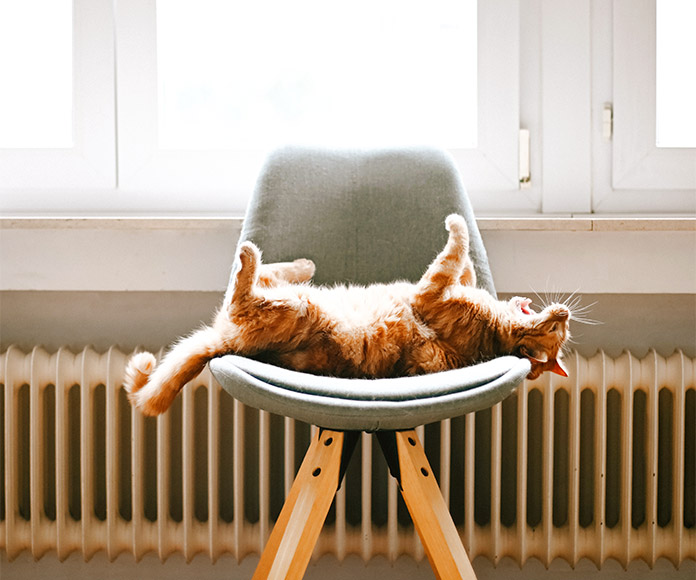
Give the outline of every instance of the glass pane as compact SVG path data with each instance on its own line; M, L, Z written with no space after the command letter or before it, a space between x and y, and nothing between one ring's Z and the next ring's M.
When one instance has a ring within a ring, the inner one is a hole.
M657 0L656 25L656 55L657 59L656 80L657 84L656 91L656 143L658 147L696 147L696 2L692 0Z
M0 92L0 148L70 148L72 144L72 0L0 0L0 78L3 86Z
M476 0L433 0L427 3L401 0L330 2L323 0L259 0L252 2L230 2L223 0L159 0L157 5L159 109L159 144L162 149L263 149L284 143L304 143L351 146L433 144L449 148L474 148L477 142L477 71Z

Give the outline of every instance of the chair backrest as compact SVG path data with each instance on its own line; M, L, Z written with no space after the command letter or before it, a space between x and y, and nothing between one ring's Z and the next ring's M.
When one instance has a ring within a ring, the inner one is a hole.
M261 173L246 215L241 240L252 240L262 251L265 262L286 261L301 257L312 259L316 265L315 282L321 284L341 282L364 284L402 280L417 281L448 238L443 219L450 213L461 213L466 219L470 230L472 259L476 269L480 287L495 292L485 251L462 180L449 155L437 149L422 148L362 151L297 148L279 149L271 155Z

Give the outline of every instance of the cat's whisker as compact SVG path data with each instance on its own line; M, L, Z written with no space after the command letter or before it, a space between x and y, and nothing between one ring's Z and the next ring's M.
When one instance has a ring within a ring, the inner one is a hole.
M575 317L584 317L591 312L592 308L592 304L588 306L574 307L569 307L574 318Z
M538 292L533 289L531 289L531 290L538 300L540 306L542 310L548 306L547 302Z
M605 323L602 321L594 320L594 319L578 317L573 317L573 321L581 324L592 325L590 326L598 325L602 325Z
M563 293L558 290L553 293L553 303L561 303L561 305L564 301L562 299Z
M595 325L603 324L604 322L593 319L588 316L592 309L597 304L597 300L588 305L580 306L581 301L579 296L577 296L572 303L566 305L571 309L571 320L582 324Z
M547 279L546 289L544 295L546 299L545 307L546 307L554 302L555 295L555 291L551 290L549 286L549 279Z
M570 304L565 305L570 309L572 315L574 316L587 314L590 311L581 305L580 300Z
M581 301L581 298L579 294L579 288L578 288L567 296L561 303L567 306L572 309L573 307L578 305Z

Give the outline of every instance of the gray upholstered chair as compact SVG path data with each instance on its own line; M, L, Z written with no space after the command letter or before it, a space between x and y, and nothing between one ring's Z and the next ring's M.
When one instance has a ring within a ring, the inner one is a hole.
M259 563L254 578L302 578L327 513L361 431L375 432L403 495L436 575L442 578L474 578L474 573L415 432L415 427L488 407L507 397L529 373L529 361L512 357L503 357L471 367L423 376L376 380L321 377L284 369L230 354L210 362L211 371L225 390L243 403L319 426ZM465 215L470 231L472 257L480 286L495 292L483 244L461 179L448 154L432 149L344 151L286 148L273 153L263 170L247 212L241 239L254 241L263 251L265 262L286 261L301 257L311 258L316 265L315 283L368 283L418 279L446 241L444 218L454 212Z

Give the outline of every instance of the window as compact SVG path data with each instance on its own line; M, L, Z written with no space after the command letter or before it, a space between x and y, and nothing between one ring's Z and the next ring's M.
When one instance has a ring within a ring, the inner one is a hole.
M116 182L114 85L113 70L113 32L110 1L106 0L23 0L23 2L0 2L0 73L3 85L0 95L0 187L2 191L2 208L11 211L28 208L34 211L60 211L65 208L65 196L55 192L69 190L78 205L87 199L86 189L113 188Z
M696 67L696 37L693 32L696 25L696 3L691 0L656 0L656 146L663 148L696 148L696 74L686 72Z
M450 149L468 178L470 190L509 192L518 190L518 9L516 1L440 0L427 4L397 1L333 3L305 0L290 3L274 0L246 4L209 0L194 3L190 0L124 0L118 3L119 186L125 191L159 191L155 207L200 212L201 192L210 211L242 213L267 151L281 144L311 144L329 146L359 146L432 144Z
M696 211L695 82L690 72L694 61L693 0L438 0L428 3L358 0L348 3L268 0L246 3L215 0L4 0L0 7L0 111L0 211L15 214L188 214L241 215L267 152L280 144L359 146L431 144L449 149L460 170L478 213L562 214Z
M72 123L72 53L73 45L72 22L72 2L68 0L57 0L51 3L44 0L29 0L19 3L3 2L0 6L0 76L7 86L22 87L22 91L0 90L0 148L69 148L73 146Z
M265 149L274 144L302 141L344 147L367 147L397 144L432 143L452 149L477 147L477 125L476 0L434 0L425 6L419 2L355 0L349 3L329 3L319 0L298 0L291 2L268 0L233 4L224 0L197 0L193 11L191 0L158 0L156 8L158 95L158 148L166 150Z
M678 0L613 0L613 121L611 187L598 187L595 199L595 209L605 211L620 209L627 211L682 211L694 208L694 191L696 187L696 158L693 103L696 98L694 75L689 73L694 67L693 29L695 24L693 2Z

